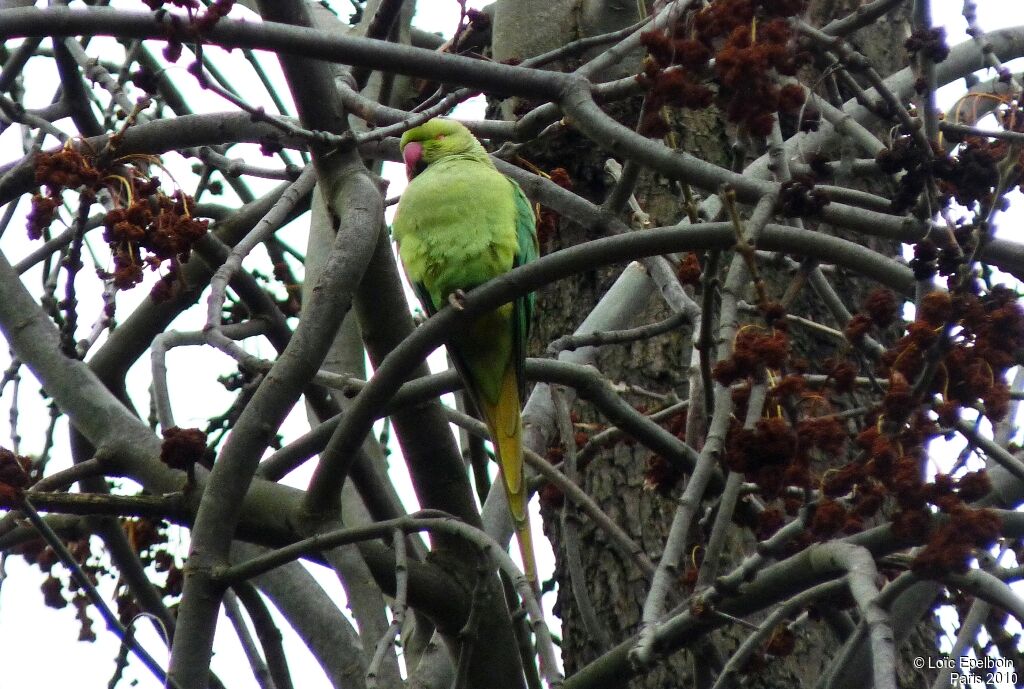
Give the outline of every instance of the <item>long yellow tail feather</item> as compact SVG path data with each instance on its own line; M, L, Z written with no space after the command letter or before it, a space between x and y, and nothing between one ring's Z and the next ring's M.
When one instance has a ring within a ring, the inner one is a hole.
M486 400L481 401L483 415L493 440L501 468L501 474L514 524L526 575L536 589L538 581L527 506L528 498L523 474L522 427L518 381L514 370L510 367L503 378L496 404L492 405Z

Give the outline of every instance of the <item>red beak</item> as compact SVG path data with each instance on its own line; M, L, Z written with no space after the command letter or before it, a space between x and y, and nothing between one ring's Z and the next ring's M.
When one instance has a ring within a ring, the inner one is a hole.
M407 177L410 180L423 169L422 160L422 151L423 147L421 143L413 141L408 143L403 150L403 158L406 167Z

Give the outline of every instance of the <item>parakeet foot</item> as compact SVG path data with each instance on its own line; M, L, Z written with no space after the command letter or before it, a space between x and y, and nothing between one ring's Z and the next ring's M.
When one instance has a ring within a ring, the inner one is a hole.
M466 297L465 292L461 289L457 289L448 295L448 302L455 310L464 310L464 304Z

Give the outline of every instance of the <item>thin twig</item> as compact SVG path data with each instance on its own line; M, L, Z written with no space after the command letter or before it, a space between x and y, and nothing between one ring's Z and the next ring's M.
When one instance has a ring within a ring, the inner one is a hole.
M605 652L611 645L611 640L607 630L598 616L588 589L588 578L584 573L580 548L578 528L578 518L571 510L570 503L566 502L561 511L562 544L566 555L566 565L571 591L582 619L584 628L591 643L596 646L599 652ZM577 448L569 408L557 386L553 386L551 390L559 433L565 452L564 466L567 481L578 483L576 460Z
M406 533L400 529L394 529L392 541L395 557L396 592L392 609L392 621L382 637L378 640L373 657L367 667L366 678L366 685L368 689L376 689L378 678L382 664L389 650L396 645L396 641L404 623L407 606L408 578L408 566L406 550Z
M116 614L112 611L81 567L60 538L40 516L25 494L18 497L19 508L50 547L54 550L73 578L98 611L110 630L116 634L131 650L154 676L166 686L178 689L177 683L167 675L157 662L138 642L121 623Z
M563 350L571 351L583 346L602 346L610 344L624 344L645 339L649 339L662 334L667 333L692 322L691 314L684 312L677 312L663 320L634 328L623 330L596 332L583 335L566 335L553 340L547 347L547 353L555 354Z
M261 689L276 689L276 686L267 666L256 647L256 643L248 627L237 597L232 590L225 592L223 604L227 616L235 630L239 642L242 647L256 681Z

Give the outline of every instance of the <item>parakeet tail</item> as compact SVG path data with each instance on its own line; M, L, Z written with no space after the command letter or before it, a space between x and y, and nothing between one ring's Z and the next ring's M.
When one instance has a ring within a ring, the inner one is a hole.
M486 400L482 400L480 405L493 440L501 468L501 474L514 524L526 575L536 590L538 583L527 505L528 495L524 479L522 445L522 423L520 407L519 386L514 368L510 366L503 378L496 404L492 405Z

